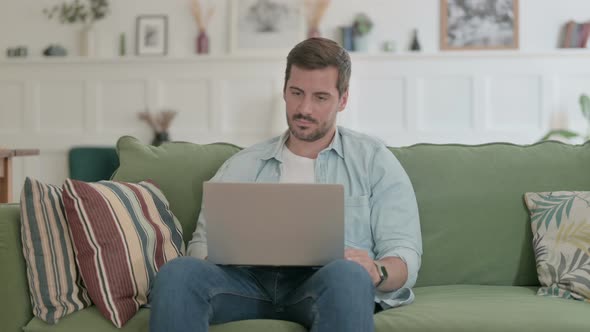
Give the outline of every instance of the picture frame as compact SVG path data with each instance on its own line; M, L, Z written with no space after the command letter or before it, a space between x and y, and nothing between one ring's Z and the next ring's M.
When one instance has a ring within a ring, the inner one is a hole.
M519 0L482 0L476 1L454 0L440 0L441 27L440 32L440 50L501 50L518 49L519 45Z
M302 0L230 0L230 37L230 54L267 54L271 53L284 54L305 38L305 27L304 4Z
M168 19L166 15L141 15L136 18L136 55L141 56L162 56L167 54L168 48Z

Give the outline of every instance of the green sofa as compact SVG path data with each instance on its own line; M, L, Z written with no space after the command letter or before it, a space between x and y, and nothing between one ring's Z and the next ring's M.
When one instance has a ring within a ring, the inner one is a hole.
M529 217L523 199L523 193L533 191L576 190L590 190L590 144L574 146L555 142L545 142L528 146L496 143L474 146L421 144L409 147L390 148L405 168L413 184L418 202L424 246L422 266L415 289L416 301L409 306L384 311L375 315L376 331L590 331L590 304L581 302L536 296L538 286ZM159 184L183 226L185 241L191 237L200 208L202 182L211 177L222 162L240 149L236 146L221 143L206 145L178 142L166 144L160 147L147 146L130 137L123 137L117 144L120 166L113 176L114 180L135 181L151 178ZM93 306L70 315L52 327L32 317L21 246L19 205L0 205L0 330L8 332L25 331L117 331ZM295 323L266 320L251 320L220 325L210 328L214 332L247 331L306 331ZM148 327L149 309L142 309L121 331L146 331Z

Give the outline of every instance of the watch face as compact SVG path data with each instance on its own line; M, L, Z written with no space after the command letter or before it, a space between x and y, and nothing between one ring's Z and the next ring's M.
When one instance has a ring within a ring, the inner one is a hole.
M388 275L388 273L386 267L382 265L379 265L380 274L382 275L382 279L387 279Z
M377 267L377 270L381 280L381 282L386 279L387 279L388 275L386 268L382 264L376 263L375 262L375 266Z
M380 281L374 286L377 287L378 287L387 279L388 275L386 268L382 265L376 262L375 261L375 265L377 269L380 279Z

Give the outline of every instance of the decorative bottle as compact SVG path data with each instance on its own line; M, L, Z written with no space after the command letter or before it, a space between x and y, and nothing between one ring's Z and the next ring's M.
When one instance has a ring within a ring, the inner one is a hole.
M412 51L420 51L421 49L421 47L418 36L418 30L416 29L413 30L413 35L410 47L411 52Z
M198 35L196 39L196 50L197 54L208 54L209 52L209 38L207 34L206 30L201 30Z

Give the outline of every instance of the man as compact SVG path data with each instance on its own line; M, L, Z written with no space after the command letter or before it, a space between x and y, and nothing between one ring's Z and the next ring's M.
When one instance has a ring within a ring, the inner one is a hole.
M349 55L335 42L320 38L312 38L298 44L288 55L285 75L284 96L289 130L281 136L240 151L222 166L211 181L240 182L306 182L343 184L345 189L345 259L332 262L319 269L292 267L245 267L217 266L207 261L206 229L202 211L188 249L188 256L171 261L160 270L153 289L150 327L152 331L207 331L209 325L248 319L277 319L294 321L313 331L374 331L373 314L376 307L388 308L409 303L414 299L411 289L416 280L421 258L421 239L415 194L407 175L392 153L381 143L370 137L336 126L337 114L344 110L347 102L351 63Z

